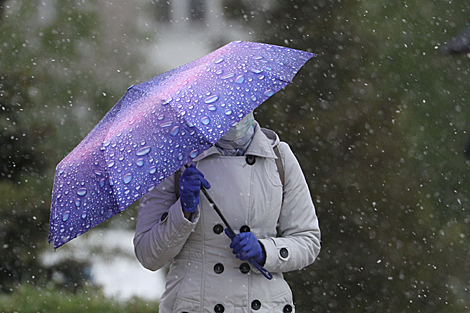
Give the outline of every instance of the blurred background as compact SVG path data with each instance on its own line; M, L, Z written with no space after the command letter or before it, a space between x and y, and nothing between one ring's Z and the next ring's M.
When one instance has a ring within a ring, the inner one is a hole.
M134 1L60 0L0 0L0 312L155 312L162 289L163 271L152 273L143 269L133 255L132 239L137 213L135 206L54 252L47 242L52 183L56 164L75 147L125 92L126 88L200 57L233 40L259 41L313 52L317 55L303 67L292 84L257 109L255 118L264 126L274 130L290 144L301 164L310 187L322 228L322 250L317 261L306 269L285 275L292 286L297 312L468 312L470 304L470 163L464 152L470 127L470 59L466 52L453 54L446 46L469 22L470 4L463 0L417 0L413 1L355 0L140 0Z

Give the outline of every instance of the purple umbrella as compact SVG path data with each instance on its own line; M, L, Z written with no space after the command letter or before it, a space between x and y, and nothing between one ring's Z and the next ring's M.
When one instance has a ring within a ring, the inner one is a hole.
M275 93L290 83L297 72L314 54L283 47L251 42L233 42L201 58L135 86L129 87L126 93L76 148L59 163L56 169L53 189L50 220L49 243L53 241L56 248L121 212L177 170L217 142L220 137L247 114Z

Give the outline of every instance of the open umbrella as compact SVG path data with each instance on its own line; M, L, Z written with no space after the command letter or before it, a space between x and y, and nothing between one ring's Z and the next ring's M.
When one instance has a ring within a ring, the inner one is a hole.
M53 242L56 248L121 212L181 167L217 142L220 137L247 114L275 93L290 83L297 72L314 54L283 47L251 42L232 42L201 58L142 83L128 88L126 93L73 151L57 165L54 182L50 218L49 243Z

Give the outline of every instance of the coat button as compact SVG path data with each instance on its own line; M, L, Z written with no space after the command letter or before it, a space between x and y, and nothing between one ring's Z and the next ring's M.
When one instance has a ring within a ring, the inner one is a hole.
M285 305L283 309L283 313L288 313L292 312L292 306L288 304L286 305Z
M261 302L258 300L253 300L251 304L251 308L254 310L259 310L261 307Z
M217 274L221 274L224 270L224 268L223 264L219 263L215 264L214 268L214 272Z
M289 254L288 250L286 248L282 248L280 251L280 256L283 258L287 258Z
M162 215L160 220L163 221L165 220L168 215L168 212L164 212L166 213L162 213L164 214Z
M244 226L241 226L240 231L241 232L250 232L250 227L246 225L242 225Z
M242 263L239 267L239 268L241 272L241 273L246 274L250 271L250 267L248 263Z
M249 156L246 156L246 163L250 165L253 165L256 161L256 160L255 156L251 155L247 155Z
M213 227L213 232L216 234L220 234L222 233L224 229L222 225L218 224Z
M225 310L224 306L221 304L217 304L214 308L214 312L219 313L223 313Z

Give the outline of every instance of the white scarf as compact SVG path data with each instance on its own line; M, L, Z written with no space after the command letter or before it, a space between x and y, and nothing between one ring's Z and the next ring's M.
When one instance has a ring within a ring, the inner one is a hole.
M251 126L247 131L241 138L234 140L230 140L220 139L215 145L218 149L221 154L225 156L243 156L251 142L254 135L254 126Z

